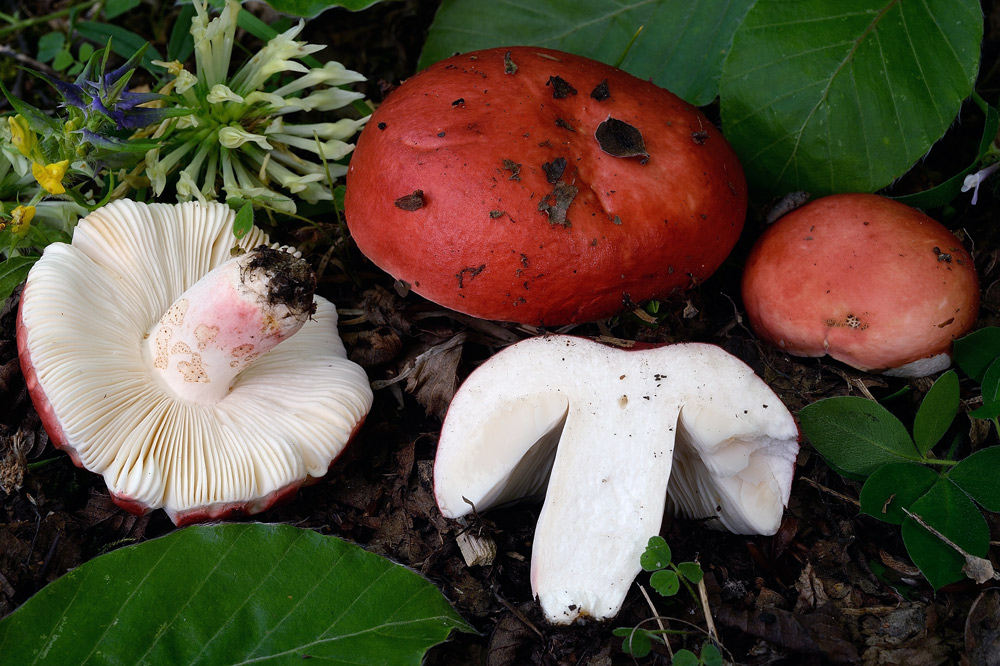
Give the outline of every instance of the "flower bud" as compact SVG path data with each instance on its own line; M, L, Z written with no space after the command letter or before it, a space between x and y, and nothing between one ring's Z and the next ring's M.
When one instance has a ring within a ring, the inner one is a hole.
M21 114L7 117L12 137L12 142L21 154L29 158L37 145L37 135L29 126L27 121Z

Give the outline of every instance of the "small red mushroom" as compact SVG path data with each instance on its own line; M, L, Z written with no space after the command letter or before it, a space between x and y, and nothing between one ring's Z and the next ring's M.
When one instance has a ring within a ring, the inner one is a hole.
M978 317L979 285L972 257L950 231L920 211L890 199L870 194L839 194L815 200L783 216L762 235L748 257L742 283L743 300L751 325L759 337L793 355L816 357L826 354L858 369L906 377L925 376L949 367L951 342L969 331Z
M519 47L492 49L456 56L431 66L400 85L375 112L359 139L347 174L346 220L357 245L373 262L427 298L452 309L484 318L539 324L575 323L613 315L631 304L695 285L710 276L728 255L743 228L747 192L742 168L727 141L703 114L668 91L602 63L549 49Z

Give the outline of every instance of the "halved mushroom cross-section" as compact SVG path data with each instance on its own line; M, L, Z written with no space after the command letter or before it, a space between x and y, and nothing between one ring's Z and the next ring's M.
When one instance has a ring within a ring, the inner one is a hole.
M616 615L639 568L639 558L649 537L658 534L667 506L693 518L706 518L736 533L775 533L790 491L799 437L796 421L773 392L742 361L713 345L690 343L627 351L569 335L527 339L498 353L472 373L455 396L444 422L435 463L435 494L443 515L453 518L542 492L546 493L532 544L531 585L548 621L567 624L582 615L602 619Z

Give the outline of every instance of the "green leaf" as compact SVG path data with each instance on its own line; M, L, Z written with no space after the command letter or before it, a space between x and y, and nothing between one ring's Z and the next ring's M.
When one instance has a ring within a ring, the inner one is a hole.
M834 3L827 0L759 0L737 30L720 79L721 116L726 137L735 148L753 186L766 194L805 190L816 196L845 191L876 191L907 171L943 134L955 118L963 100L971 94L977 73L983 29L982 9L978 0L925 0L921 2L901 2L897 0L846 0Z
M716 645L706 640L702 647L700 657L702 663L706 666L723 666L724 662L721 652Z
M40 258L36 256L14 256L0 262L0 302L4 301L11 295L18 285L22 283L26 278L31 266Z
M368 8L381 0L267 0L268 4L277 11L299 17L314 18L327 9L334 7L342 7L351 11L358 11Z
M614 636L623 637L622 651L636 658L642 658L648 656L651 650L651 643L649 633L644 629L633 627L621 627L615 628L612 632Z
M859 497L861 512L891 524L901 525L907 517L902 508L909 508L918 499L928 492L941 477L938 473L924 466L910 463L891 463L878 468L865 482Z
M194 49L194 42L190 33L191 21L196 13L193 3L182 6L177 18L171 30L167 46L167 61L177 60L184 63L190 57Z
M981 393L984 404L987 405L1000 402L1000 359L996 359L991 363L984 376L981 385Z
M445 639L452 630L472 631L432 584L415 573L336 538L285 525L231 524L189 528L134 546L122 548L87 562L44 588L0 623L0 653L9 664L220 664L257 662L298 664L311 657L332 664L386 663L418 665L428 648Z
M241 205L235 217L233 225L233 234L236 239L241 239L253 228L253 206L251 202L246 202Z
M621 68L642 79L649 79L695 105L706 105L717 97L719 75L734 32L753 2L749 0L690 0L680 3L663 0L579 0L539 0L529 5L508 0L485 3L480 0L444 0L434 19L418 65L422 68L458 52L515 44L552 48L588 57Z
M68 50L60 50L55 56L52 61L52 67L57 71L61 71L65 70L75 63L76 63L76 60Z
M113 19L133 9L141 4L141 0L107 0L104 6L104 17L107 21Z
M954 420L960 405L959 379L956 371L950 370L940 376L934 383L924 398L915 417L913 438L920 455L926 455L943 437Z
M672 555L671 550L663 537L659 536L654 536L649 538L646 549L640 556L640 564L643 570L648 571L654 571L665 568L670 564Z
M677 564L677 568L681 575L692 583L697 584L703 579L704 574L702 569L697 562L682 562Z
M697 666L701 663L697 655L687 649L680 649L675 652L673 659L671 662L671 666Z
M850 478L861 478L866 477L885 464L920 460L913 442L904 425L892 414L876 402L855 396L845 396L820 400L805 407L798 413L803 433L829 464L839 473Z
M106 45L110 40L112 52L127 60L140 50L148 42L140 36L124 28L106 23L90 21L82 21L76 24L77 30L81 36L99 45ZM159 71L150 63L154 60L164 60L155 47L150 46L143 55L141 63L144 68L150 71Z
M922 497L912 504L911 511L968 553L980 557L985 557L989 548L989 528L980 511L965 492L950 480L942 478ZM963 578L964 556L909 517L903 521L902 536L909 556L935 589Z
M1000 512L1000 476L997 472L1000 468L1000 446L993 446L975 452L956 464L947 474L948 478L968 494L977 502L989 511Z
M970 417L989 420L997 419L1000 415L1000 401L981 405L976 409L969 412Z
M60 32L51 32L41 36L38 40L36 57L39 62L49 62L53 60L60 51L62 51L65 43L65 35Z
M90 42L81 43L78 49L78 59L82 61L86 61L92 56L95 51L95 47Z
M1000 358L1000 327L985 327L954 341L953 346L953 357L956 364L964 373L979 383L983 382L985 374L994 361Z
M16 113L22 115L26 120L31 128L37 132L47 134L55 132L62 132L63 128L60 123L43 112L39 109L27 103L12 95L0 79L0 90Z
M654 572L650 577L650 585L661 595L665 597L673 596L679 591L680 585L680 580L678 574L671 570L660 570Z
M969 415L975 418L994 419L1000 416L1000 359L996 359L990 365L983 376L981 384L982 405L974 410L970 411Z

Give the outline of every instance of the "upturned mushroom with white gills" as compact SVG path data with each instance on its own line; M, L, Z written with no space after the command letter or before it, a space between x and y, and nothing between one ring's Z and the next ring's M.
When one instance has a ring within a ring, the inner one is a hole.
M442 514L451 519L542 492L546 493L533 540L531 567L532 590L549 622L564 624L581 617L610 618L617 614L640 567L639 560L649 537L658 534L666 507L742 534L774 534L790 492L800 433L794 419L771 389L744 363L713 344L687 343L640 349L620 349L582 338L556 335L526 339L494 355L470 375L456 393L443 425L434 466L435 495Z
M348 359L337 331L336 308L314 292L317 278L292 248L269 247L266 234L255 227L237 243L232 234L234 211L222 204L149 205L121 200L92 212L78 224L71 244L54 243L31 269L20 302L17 337L20 360L31 397L54 444L67 451L77 465L103 475L115 502L136 514L163 507L176 525L215 519L235 513L256 513L291 495L306 481L324 475L365 419L373 398L365 371Z

